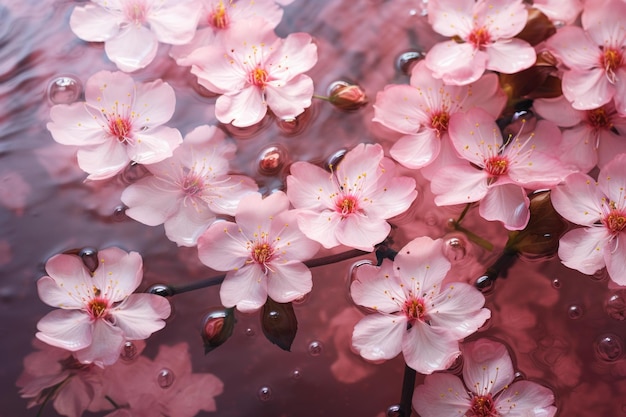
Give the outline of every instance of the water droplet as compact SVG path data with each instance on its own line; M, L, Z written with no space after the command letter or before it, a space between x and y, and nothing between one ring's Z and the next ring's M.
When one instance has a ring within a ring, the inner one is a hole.
M308 349L310 355L315 357L316 356L320 356L322 353L323 347L320 341L314 341L309 344Z
M551 283L553 287L557 289L560 288L561 288L561 282L558 278L554 278Z
M483 275L477 279L475 283L475 287L484 294L492 292L495 286L495 282L493 278L491 276L487 275Z
M258 159L258 172L263 175L275 175L284 167L285 163L285 158L286 152L284 148L280 146L269 146L260 153Z
M389 406L386 411L386 417L401 417L402 414L400 405L396 404Z
M170 287L164 284L155 284L151 286L145 291L148 293L158 295L164 297L168 297L174 295L174 290Z
M159 372L157 376L157 382L160 387L164 389L171 387L174 382L175 378L174 374L171 370L167 368L162 368Z
M275 310L271 310L273 311L269 311L268 316L271 320L278 320L282 317L280 317L280 312Z
M302 373L300 369L296 368L291 373L291 378L294 380L300 380L302 376Z
M606 311L611 318L622 321L626 318L626 290L617 290L610 295L607 301L606 306Z
M125 361L131 361L136 358L137 354L137 348L135 344L131 341L128 341L123 344L122 350L120 354L120 358Z
M613 362L618 360L622 356L623 350L623 344L621 340L617 335L611 334L605 334L600 337L597 341L595 345L596 355L602 360L609 362Z
M251 328L246 328L245 331L245 335L249 337L255 336L256 334L256 333L255 329Z
M98 254L96 250L92 248L84 248L80 250L78 255L80 256L84 264L87 268L92 273L97 269L98 265Z
M526 377L522 372L518 371L514 373L514 381L517 381L526 379Z
M350 290L352 283L357 280L359 267L360 268L365 265L373 265L373 262L369 260L361 260L354 263L349 270L347 277L347 287L349 300L361 310L366 313L373 313L374 310L357 304L352 298L352 294L351 294Z
M272 395L272 391L270 387L268 386L264 386L259 389L257 394L259 399L264 402L268 401L271 399Z
M113 221L117 222L121 222L128 219L128 218L125 213L127 207L125 206L117 206L114 210L112 216Z
M463 236L454 234L445 239L444 254L451 262L457 262L462 260L466 257L469 245Z
M293 136L297 135L301 133L310 125L316 114L317 104L316 102L313 102L311 106L303 111L303 112L294 118L290 119L277 119L276 124L282 133L287 136Z
M582 317L584 313L583 309L581 306L577 305L570 305L568 309L568 317L572 319L578 319Z
M410 75L413 67L415 63L422 59L426 56L424 52L415 50L410 50L400 54L396 59L395 66L396 64L396 69L400 71L406 75Z
M344 148L332 154L327 160L326 164L326 168L329 170L335 170L347 152Z
M49 83L47 91L48 98L52 104L70 104L78 100L82 92L82 86L81 82L72 76L58 76Z

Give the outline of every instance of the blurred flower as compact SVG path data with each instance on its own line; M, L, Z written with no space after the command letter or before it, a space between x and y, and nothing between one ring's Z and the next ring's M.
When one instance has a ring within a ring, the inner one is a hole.
M326 248L332 248L341 244L366 251L373 251L373 246L386 238L391 228L386 220L407 210L416 197L415 182L413 178L396 176L396 168L394 162L384 156L381 145L360 144L346 154L334 172L330 173L308 162L297 162L291 165L291 174L287 178L287 195L298 212L298 225L308 237L319 242Z
M200 14L200 5L197 0L118 0L114 1L100 0L93 0L89 4L75 7L70 18L70 27L79 38L91 42L104 42L106 55L123 71L131 72L145 67L151 63L157 54L158 42L170 44L184 44L190 41L194 35Z
M416 387L413 398L413 407L423 417L462 416L483 417L508 416L551 417L555 415L557 410L554 405L554 395L549 389L531 381L514 381L514 371L511 359L505 346L487 339L480 339L475 342L464 344L462 348L463 356L463 382L456 376L444 372L426 376L424 385Z
M124 343L128 340L139 340L148 338L151 334L165 326L164 319L168 317L171 309L169 303L165 298L150 294L130 294L141 284L142 274L142 260L139 254L135 252L128 253L118 248L112 247L98 252L99 265L92 274L78 256L63 254L53 256L46 264L46 270L49 275L39 279L37 283L39 296L44 303L60 309L49 313L38 322L37 338L51 345L72 351L79 362L85 364L93 363L99 366L111 365L117 361Z
M129 207L125 214L138 221L151 226L164 224L167 237L181 246L195 246L198 238L216 218L216 214L234 215L240 199L248 193L257 191L257 185L251 178L240 175L228 175L229 165L228 160L233 158L236 148L235 144L226 141L224 133L214 126L203 125L186 135L182 145L175 150L173 156L167 160L146 166L153 175L145 177L127 187L122 194L122 201Z
M170 120L174 112L176 100L173 88L160 80L147 83L136 84L129 75L119 72L100 71L87 80L85 93L86 101L67 105L62 104L53 106L50 111L51 122L46 125L56 142L66 145L76 145L81 147L78 151L78 165L89 174L88 179L97 180L109 178L117 174L127 167L130 162L149 164L161 161L171 156L173 150L183 141L179 131L162 125Z
M564 265L590 275L606 266L609 275L613 281L620 285L626 285L626 218L626 154L621 154L616 157L600 171L597 182L586 174L575 173L567 177L563 183L552 190L552 202L556 211L569 221L586 227L570 230L560 240L558 254Z
M528 14L526 7L521 0L489 2L485 0L429 0L428 5L428 19L434 30L441 35L459 38L436 44L430 49L425 60L426 64L433 72L434 77L443 79L446 84L462 85L472 83L479 79L486 69L506 73L514 73L530 67L535 63L536 57L534 48L525 41L514 37L526 26Z
M413 240L398 252L393 262L385 259L380 267L362 265L357 271L357 278L350 287L352 298L359 305L373 309L377 312L365 317L355 326L352 339L353 347L367 360L383 360L392 359L402 351L407 365L421 373L427 374L448 368L459 354L458 341L475 332L492 315L488 309L482 308L485 300L482 294L470 284L456 282L443 287L442 283L451 265L443 254L443 241L439 239L434 241L427 237L420 237Z
M303 33L294 33L283 39L277 37L274 33L272 25L260 18L254 18L233 26L222 38L221 42L197 49L187 57L186 64L192 66L191 72L198 77L198 83L211 91L221 95L216 102L216 118L223 123L231 123L237 127L245 127L253 125L262 120L269 108L278 119L293 119L310 106L313 93L313 82L309 76L302 74L314 66L317 61L317 48L310 35Z
M575 22L583 7L581 0L533 0L532 3L533 7L540 10L544 14L551 20L556 23L559 22L567 24L571 24Z
M527 225L530 216L529 203L526 188L534 189L545 188L559 184L570 172L559 162L555 149L560 139L560 131L551 123L543 121L538 122L535 132L528 134L521 133L505 142L492 116L477 107L464 114L458 112L452 116L450 122L450 137L456 150L468 162L446 167L436 173L431 182L431 189L436 196L435 203L440 206L469 203L480 201L479 214L487 220L499 220L510 230L521 230Z
M626 46L626 29L623 24L626 17L626 3L621 0L604 0L586 3L582 15L582 28L577 26L567 26L562 28L548 40L546 46L565 66L562 82L563 95L570 101L575 109L588 110L599 108L614 99L616 110L621 114L626 114L626 61L623 50Z
M201 261L210 268L220 271L228 271L220 290L221 303L228 308L236 306L239 311L247 312L257 310L265 304L268 296L280 303L288 303L310 292L312 286L311 271L301 262L312 257L319 250L319 245L305 236L297 226L295 210L289 210L289 200L283 192L278 191L263 199L260 193L251 193L242 198L235 214L235 222L214 222L198 240L198 254Z

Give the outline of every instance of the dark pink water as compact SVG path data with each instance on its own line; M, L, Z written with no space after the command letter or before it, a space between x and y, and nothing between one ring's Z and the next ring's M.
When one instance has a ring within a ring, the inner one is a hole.
M26 401L19 397L15 382L22 369L22 359L30 352L37 321L50 310L37 296L35 283L44 273L44 263L51 255L76 248L117 246L141 253L145 262L144 289L155 283L184 283L218 274L201 265L194 248L179 248L166 238L162 227L148 227L126 218L118 194L132 180L133 172L107 183L87 184L75 161L75 150L55 143L45 128L50 106L48 86L58 76L70 76L82 83L100 69L116 70L106 58L101 44L87 44L75 37L67 24L74 1L4 0L0 6L0 320L3 337L0 346L0 416L35 416L36 409L26 410ZM348 291L350 268L356 260L314 269L314 289L303 302L294 305L300 326L290 353L281 350L262 337L258 314L238 316L233 338L205 357L199 333L204 315L220 306L217 286L172 297L174 312L166 327L148 340L147 355L155 355L159 344L189 343L195 372L212 372L224 382L224 393L217 398L217 415L228 417L251 416L386 416L388 408L399 402L404 364L401 358L375 365L367 363L349 350L352 327L364 314L350 302ZM605 274L588 277L563 267L557 259L530 262L519 261L486 298L494 318L475 337L491 337L508 343L521 376L553 388L560 416L626 416L626 360L622 346L626 336L626 293L611 289ZM328 86L336 80L357 81L372 99L388 83L407 83L409 78L396 68L396 57L408 50L427 50L437 39L420 14L420 2L404 0L314 1L296 0L287 10L277 33L282 36L299 31L312 33L318 46L319 62L311 72L318 94L324 95ZM361 142L380 142L388 149L394 136L372 122L372 105L353 113L339 111L326 103L316 102L300 128L289 130L270 121L258 131L233 131L239 149L234 170L253 176L265 190L281 188L286 172L271 177L258 173L258 156L271 145L285 148L287 161L306 160L321 163L339 151ZM460 246L449 247L458 279L473 282L498 256L507 237L501 226L480 220L475 212L469 214L463 225L487 237L497 246L493 252L487 252L447 229L447 219L459 215L459 208L435 208L426 182L417 173L404 169L403 174L417 177L420 195L410 211L396 219L392 236L396 250L418 235L460 240ZM163 45L154 64L132 75L138 81L162 78L176 88L177 110L169 125L186 133L199 124L214 123L213 99L200 96L189 70L175 66ZM56 416L49 404L43 415Z

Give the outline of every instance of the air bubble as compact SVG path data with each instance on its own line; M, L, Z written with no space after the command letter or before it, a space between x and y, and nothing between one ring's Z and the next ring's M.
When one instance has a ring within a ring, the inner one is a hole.
M477 279L475 283L475 286L481 293L486 294L492 292L495 286L495 280L489 275L483 275Z
M623 344L621 340L617 335L611 334L605 334L600 337L597 341L595 345L595 349L597 357L602 360L608 362L614 362L621 358L623 351Z
M302 376L302 373L300 369L296 368L291 373L291 375L290 375L293 380L300 380Z
M160 387L164 389L171 387L173 384L175 379L175 375L174 374L171 370L167 368L162 368L159 372L157 376L157 382Z
M389 406L386 411L386 417L400 417L402 416L401 409L400 405L395 404L390 406Z
M310 126L316 115L317 111L317 103L313 102L311 106L307 108L300 114L294 118L286 119L276 119L276 125L283 134L287 136L295 136L301 133L309 126Z
M256 335L256 333L255 329L251 328L246 328L245 331L245 335L249 337L252 337Z
M126 361L131 361L135 359L137 355L137 351L138 351L136 346L132 341L128 341L123 344L122 350L120 354L120 359Z
M326 168L331 171L336 169L339 164L344 157L347 152L344 148L332 154L327 160L326 164Z
M168 285L162 284L155 284L151 286L145 291L148 293L158 295L164 297L168 297L174 295L174 290L170 287Z
M610 317L616 320L623 321L626 317L626 290L619 290L612 293L609 297L606 303L606 311Z
M554 278L551 283L553 287L557 289L561 288L561 282L558 278Z
M399 55L396 60L396 69L400 71L406 75L411 75L412 68L418 61L423 59L426 56L424 52L415 50L409 50Z
M321 355L323 350L323 347L320 341L314 341L309 344L308 349L310 355L315 357Z
M526 378L526 377L522 372L518 371L514 373L514 381L525 380Z
M444 254L450 262L458 262L462 260L466 257L468 248L467 242L463 237L455 235L445 239Z
M97 268L99 263L98 262L98 254L96 249L90 248L83 248L78 254L89 271L93 273Z
M121 222L127 219L125 212L127 208L126 206L120 205L115 208L113 212L112 217L113 221L120 222Z
M577 305L570 305L568 309L568 317L572 319L578 319L582 317L584 313L584 312L581 306Z
M284 167L285 163L285 159L286 151L282 147L276 146L270 146L265 149L259 154L258 161L258 172L263 175L275 175Z
M268 386L263 386L258 390L257 395L260 400L264 402L268 401L271 399L272 395L272 391L270 387Z
M48 98L52 104L71 104L78 100L82 92L82 85L80 81L71 76L60 76L55 78L49 83L47 92Z

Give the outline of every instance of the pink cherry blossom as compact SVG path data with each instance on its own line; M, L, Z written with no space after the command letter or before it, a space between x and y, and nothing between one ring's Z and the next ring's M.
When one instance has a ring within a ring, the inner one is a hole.
M99 180L113 177L124 169L132 162L144 164L156 163L170 157L173 151L183 140L179 130L162 125L170 120L174 112L176 100L173 88L160 80L136 84L129 75L119 72L100 71L89 78L86 84L85 93L86 101L67 105L63 104L53 106L50 111L51 122L46 125L56 142L63 144L79 146L78 155L78 165L89 174L88 179Z
M562 80L563 94L572 104L575 109L588 110L599 108L614 99L617 111L621 114L626 114L626 58L623 51L626 46L626 30L623 23L626 18L626 3L621 0L610 0L598 2L586 2L582 15L582 28L577 26L567 26L559 29L557 33L547 40L546 46L566 66Z
M558 255L565 266L589 275L605 267L612 280L620 285L626 285L626 227L626 160L626 154L620 154L600 171L597 182L586 174L574 173L567 177L565 182L552 190L552 202L558 213L571 222L585 227L569 231L560 240Z
M407 365L421 373L427 374L448 368L459 353L458 341L476 331L490 316L490 310L483 308L484 296L474 287L465 283L454 283L443 287L442 282L450 268L450 263L443 254L443 241L439 239L434 241L427 237L420 237L413 240L398 252L393 262L385 259L381 266L363 265L356 271L357 277L350 289L353 300L359 305L376 310L375 314L364 317L355 327L352 339L353 347L367 360L385 360L393 358L402 352Z
M526 189L546 188L558 184L570 173L549 150L554 147L545 141L557 145L560 140L560 130L548 121L539 121L534 132L527 134L520 134L504 142L501 133L492 117L478 107L464 113L457 113L451 116L449 132L453 145L459 154L467 161L463 164L452 165L442 169L435 174L431 182L431 191L436 194L435 203L440 206L470 203L480 201L479 213L484 219L501 221L508 230L522 230L529 220L529 202Z
M250 193L241 199L235 215L235 222L214 222L198 240L198 252L200 260L209 267L219 271L228 271L220 290L221 303L226 307L236 306L238 310L245 312L257 310L264 305L268 296L279 303L290 302L310 292L312 286L311 271L301 262L312 257L319 250L319 244L307 238L297 226L295 210L289 210L289 200L283 192L278 191L263 199L260 193Z
M626 152L626 117L622 117L618 114L612 101L596 109L586 110L575 110L564 97L561 96L557 98L535 100L533 105L538 115L563 127L562 133L563 139L560 151L560 158L563 163L583 172L588 172L597 165L602 169L617 154Z
M222 38L232 27L247 21L252 18L259 17L265 19L273 29L280 23L284 11L272 0L256 0L252 1L238 0L200 0L202 11L198 29L193 39L184 45L177 45L172 47L170 54L176 61L178 65L189 65L186 59L195 49L215 43L220 43Z
M424 384L417 387L413 397L413 406L421 417L463 416L472 417L494 417L499 416L522 417L553 417L558 409L554 405L554 396L551 390L534 382L525 380L514 382L514 368L506 347L500 343L484 339L480 339L475 342L464 344L462 348L463 358L463 381L456 376L445 373L432 374L427 376Z
M432 77L431 72L421 60L413 68L409 85L388 85L384 91L378 93L374 106L375 112L374 120L393 130L405 134L391 148L390 155L397 161L406 167L416 169L431 165L431 170L435 166L447 165L451 162L445 158L438 159L441 148L448 147L456 160L456 154L449 143L448 124L451 115L457 112L463 112L474 107L481 107L495 118L499 116L506 102L506 96L499 86L498 77L494 74L486 74L474 83L464 86L447 86L440 80Z
M290 166L291 174L287 178L287 194L294 207L299 210L298 221L301 230L310 238L320 242L326 249L344 245L371 252L375 244L382 242L390 232L391 227L386 220L407 210L416 197L415 182L413 178L396 176L395 164L389 158L385 158L381 145L359 144L345 155L337 168L331 173L308 162L297 162Z
M109 59L115 63L120 70L130 72L143 68L150 64L156 56L159 42L176 45L188 43L194 35L201 8L197 0L93 0L89 4L75 7L70 18L70 27L77 36L85 41L105 43L105 51Z
M429 0L428 5L428 19L434 30L441 35L460 38L463 43L451 40L434 45L428 53L425 59L426 64L433 72L434 77L441 78L448 84L462 85L472 83L479 79L486 69L509 74L528 68L536 62L536 54L534 48L524 40L514 38L526 25L528 12L522 0Z
M582 11L583 5L581 0L532 0L532 6L540 11L556 24L573 24L580 13Z
M46 270L49 275L39 279L37 283L39 295L42 301L51 306L60 308L49 313L38 322L36 337L44 342L73 352L77 360L84 364L94 363L99 366L111 365L116 362L125 341L146 339L154 332L164 327L164 319L170 315L170 306L167 300L159 296L151 294L130 294L141 284L142 274L142 260L139 254L135 252L128 253L118 248L112 247L98 252L99 265L93 273L89 271L78 256L63 254L53 256L46 264Z
M195 246L198 238L216 218L216 214L234 215L240 199L247 193L257 191L258 187L252 178L240 175L229 175L229 160L235 155L235 144L226 141L224 133L214 126L203 125L195 129L186 136L182 146L175 150L173 157L161 162L146 167L153 174L141 179L124 190L121 199L129 208L125 211L128 216L138 221L151 226L164 224L167 237L181 246Z
M223 123L231 123L238 127L251 126L262 120L269 108L278 119L293 119L310 106L313 93L313 81L304 73L314 66L317 60L317 49L310 35L303 33L295 33L282 40L274 34L272 25L260 18L255 18L231 27L227 33L223 35L221 42L197 49L187 57L186 64L192 64L191 72L198 77L198 83L211 91L221 95L216 102L216 118Z

